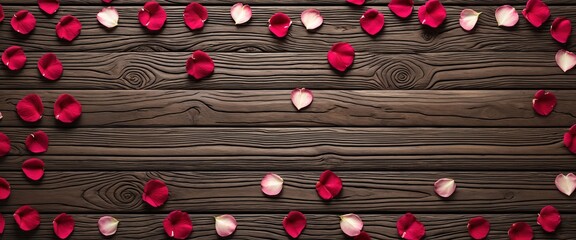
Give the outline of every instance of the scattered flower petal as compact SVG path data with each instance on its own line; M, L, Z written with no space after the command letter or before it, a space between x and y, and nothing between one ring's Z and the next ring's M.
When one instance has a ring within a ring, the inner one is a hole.
M39 95L35 94L29 94L22 98L16 105L16 111L20 118L26 122L36 122L41 119L44 111L44 107L41 99Z
M149 31L157 31L161 29L164 25L167 18L167 15L164 9L157 2L153 1L145 2L145 5L140 10L138 16L140 22L142 26L146 27Z
M19 70L23 68L25 64L27 59L25 54L22 48L18 46L11 46L4 51L2 55L2 60L3 62L9 69L14 71Z
M467 226L469 233L472 238L477 240L484 239L486 238L490 230L490 224L487 220L482 217L477 217L470 219Z
M227 237L231 235L235 232L237 226L237 222L235 218L231 215L227 214L223 215L222 215L215 217L215 226L217 233L220 237Z
M322 25L323 23L323 18L319 10L315 9L308 9L304 11L303 11L301 15L301 20L303 24L306 28L308 30L312 30L316 29Z
M365 2L365 0L347 0L347 2L355 5L363 5Z
M62 213L55 217L53 221L53 226L54 232L60 239L64 239L68 238L73 231L74 230L75 222L72 216L65 213Z
M553 110L557 104L557 100L556 96L552 93L544 90L540 90L536 92L536 93L533 100L533 107L534 111L540 115L544 116L548 116Z
M5 220L3 216L3 215L0 214L0 234L3 234L5 227Z
M282 191L283 185L283 179L278 175L273 173L269 173L265 175L261 181L261 188L263 193L269 196L274 196L278 195Z
M363 30L372 36L377 34L381 31L385 24L384 15L381 13L376 9L370 8L372 9L369 9L364 13L360 19L360 24Z
M298 211L290 211L288 215L284 217L283 222L282 221L285 231L293 238L298 238L299 236L305 228L306 226L306 218L304 214Z
M142 198L143 200L153 207L158 207L163 205L168 199L168 195L169 193L168 188L164 182L160 180L150 180L145 184L143 193Z
M318 194L322 199L327 200L331 200L341 192L343 185L342 180L336 174L329 170L325 170L320 176L319 180L316 184L316 189Z
M353 238L353 240L371 240L371 239L370 235L366 232L362 231L364 232L362 232L358 235Z
M118 25L119 17L118 11L113 7L105 7L97 14L97 18L98 22L108 28L113 28L117 26Z
M192 76L197 80L204 78L212 74L214 70L215 66L214 62L208 54L200 50L197 50L189 57L186 63L186 68L188 75Z
M58 79L62 76L63 70L63 66L61 62L54 53L45 53L39 60L37 65L39 71L43 77L49 80L53 81Z
M555 232L557 227L560 225L561 221L561 217L559 211L554 207L550 205L548 205L541 209L540 213L538 214L537 223L542 227L544 231L549 232Z
M290 27L292 23L292 21L289 16L281 12L278 12L273 15L269 20L269 30L276 36L280 38L282 38L286 36Z
M329 52L327 56L329 64L335 69L341 72L345 71L352 65L354 61L355 53L354 48L348 43L344 42L340 42L333 45Z
M28 135L25 141L26 148L31 152L37 154L46 152L48 148L49 141L48 137L46 133L40 130L39 130L29 135Z
M530 225L524 222L519 222L512 224L511 228L508 231L508 235L510 239L511 240L532 240L533 238L533 231Z
M46 13L50 15L54 14L59 8L60 4L60 0L38 0L38 4L40 9Z
M5 17L5 14L2 6L0 3L0 21L1 23L4 19Z
M419 8L418 13L418 17L421 23L425 25L429 26L433 28L436 28L442 24L446 18L446 11L440 0L428 0L425 4Z
M571 21L567 18L563 17L558 17L553 21L550 32L551 32L552 37L557 41L561 43L566 43L571 35L572 29Z
M425 234L425 228L423 224L417 220L415 216L410 213L407 213L401 217L397 222L397 230L399 235L402 239L411 240L419 240L423 238Z
M309 90L305 88L295 88L291 93L291 100L293 104L297 109L298 110L300 110L308 106L312 103L314 97L312 91Z
M515 26L518 22L519 21L519 17L518 13L515 8L509 5L504 5L502 6L497 8L495 12L496 19L498 24L498 26L511 27Z
M471 9L464 9L461 13L459 23L460 21L460 25L464 30L469 31L471 31L476 25L478 20L481 13L482 12L477 12Z
M576 124L569 129L569 131L564 134L564 136L563 140L564 144L569 150L571 152L575 154L576 154Z
M537 28L541 26L550 16L550 10L548 6L543 2L540 0L528 0L525 8L522 12L524 16L533 26Z
M185 239L189 237L193 230L193 225L188 213L178 210L170 212L168 216L164 219L163 223L164 229L167 235L175 239Z
M4 133L0 132L0 157L2 157L8 154L11 148L11 144L10 140Z
M559 191L563 193L568 196L572 196L571 195L576 189L576 177L573 173L569 173L566 175L559 173L555 179L555 184Z
M250 20L252 16L252 11L250 6L249 5L245 5L241 3L237 3L232 6L231 11L231 16L233 19L236 25L244 24Z
M358 215L354 214L346 214L340 216L340 225L341 229L347 236L354 237L359 235L362 231L364 225L362 220Z
M63 123L72 123L81 116L82 112L82 107L80 103L72 96L68 94L61 94L57 99L54 105L54 113L56 119Z
M391 0L389 4L388 5L389 9L396 15L401 18L406 18L412 14L413 9L414 5L414 1L412 0Z
M102 0L103 3L107 3L108 4L112 2L114 0Z
M208 12L206 8L202 5L196 2L192 2L185 8L184 13L183 15L185 24L192 30L195 30L203 28L204 24L204 23L208 18Z
M71 42L72 41L80 34L82 27L82 26L79 20L75 17L71 15L67 15L62 17L56 26L56 31L58 38Z
M114 235L117 231L117 229L119 222L116 218L109 216L102 216L98 221L98 227L101 234L105 236L110 236Z
M20 229L24 231L30 231L35 229L39 226L40 222L40 216L37 210L27 205L23 205L25 206L22 206L16 210L13 216Z
M437 194L442 197L447 198L449 197L454 193L456 189L456 185L454 180L449 178L442 178L437 180L434 184L434 189L436 193Z
M24 161L22 165L22 169L26 177L32 180L36 181L42 178L44 174L44 169L45 165L43 161L41 159L35 158L31 158L25 161Z
M0 200L4 200L8 198L10 196L11 192L11 188L9 182L5 179L1 177L0 178Z
M563 49L562 49L557 52L555 58L558 66L565 72L569 71L570 70L576 66L576 54L573 53Z
M15 14L11 20L11 25L14 30L19 33L24 35L28 34L33 30L35 29L36 25L36 20L33 14L26 10L20 10Z

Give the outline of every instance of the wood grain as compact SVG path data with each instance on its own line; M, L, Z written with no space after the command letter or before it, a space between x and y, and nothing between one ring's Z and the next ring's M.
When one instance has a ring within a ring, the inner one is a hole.
M252 5L311 5L330 6L335 5L340 6L347 5L345 0L317 0L313 1L303 0L285 0L281 1L269 0L250 0L245 3ZM458 0L441 0L444 5L486 5L525 4L526 0L484 0L480 1ZM236 0L199 0L195 1L205 5L232 5L236 3ZM102 0L68 0L65 4L66 6L73 5L100 5ZM16 5L33 5L37 4L36 0L3 0L1 4ZM143 5L144 0L115 0L112 5ZM164 5L185 5L191 2L187 0L158 0L156 1ZM574 2L570 0L546 0L547 5L572 5ZM366 0L365 5L387 5L391 0ZM426 2L426 0L414 0L416 5L420 5Z

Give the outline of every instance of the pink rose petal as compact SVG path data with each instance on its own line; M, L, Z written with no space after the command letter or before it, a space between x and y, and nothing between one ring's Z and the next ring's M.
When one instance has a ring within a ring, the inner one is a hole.
M418 17L421 23L430 27L435 28L439 27L443 23L447 16L446 11L440 0L428 0L425 5L420 7L418 11Z
M77 38L81 31L82 27L82 25L79 20L75 17L71 15L67 15L63 17L62 17L56 26L56 31L58 38L65 40L70 42Z
M113 7L104 7L97 15L97 19L99 23L108 28L113 28L117 26L118 25L119 17L118 11Z
M363 5L365 2L365 0L347 0L347 2L355 5Z
M204 24L204 23L208 18L208 12L206 8L202 5L196 2L192 2L185 8L183 16L185 24L192 30L195 30L203 28Z
M471 9L464 9L461 13L459 23L460 21L460 25L464 30L469 31L471 31L476 25L478 20L481 13L482 12L477 12Z
M69 215L65 213L64 213L57 215L53 221L53 226L54 232L60 239L64 239L68 238L73 231L74 230L75 222L72 216Z
M24 205L17 209L13 215L14 218L20 229L24 231L30 231L35 229L39 226L40 222L40 216L37 210L27 205Z
M312 30L316 29L322 25L323 23L323 18L319 10L315 9L308 9L304 11L303 11L301 15L301 21L307 30Z
M54 14L59 8L60 4L60 0L38 0L38 4L40 9L46 13L50 15Z
M469 233L472 238L477 240L484 239L486 238L490 230L490 224L487 220L482 217L477 217L470 219L467 226Z
M343 232L348 236L353 237L360 235L362 231L364 225L362 220L358 215L354 214L346 214L340 216L340 227Z
M164 219L163 223L164 229L167 235L172 238L177 239L187 239L193 231L193 225L188 213L178 210L170 212L168 216Z
M569 71L570 70L576 66L576 54L573 53L563 49L562 49L557 52L555 58L558 66L565 72Z
M326 200L330 200L339 195L343 187L342 180L336 174L329 170L325 170L320 176L319 180L316 184L316 189L318 194L322 199Z
M44 169L45 165L43 161L41 159L35 158L31 158L25 161L24 161L22 165L22 169L26 177L32 180L36 181L42 178L44 174Z
M576 124L570 128L568 132L564 134L563 142L565 146L569 149L569 151L575 154L576 154Z
M117 231L117 229L119 222L116 218L109 216L102 216L98 221L98 227L101 234L105 236L110 236L114 235Z
M44 107L41 99L39 95L35 94L29 94L22 98L16 105L16 109L17 113L22 120L26 122L35 122L39 121L42 117L44 111Z
M235 218L231 215L227 214L223 215L222 215L215 217L215 227L217 234L221 237L227 237L231 235L235 232L237 226L237 222Z
M369 9L364 13L360 19L360 24L363 30L367 33L372 36L377 34L381 31L384 26L385 22L384 15L379 12L378 10L372 8L370 9Z
M11 188L9 182L5 179L1 177L0 178L0 200L4 200L8 198L10 196L11 192Z
M186 63L186 68L188 75L192 76L197 80L203 79L203 78L207 77L213 73L215 66L213 61L208 54L200 50L196 50L188 59Z
M261 189L263 193L269 196L274 196L278 195L282 191L283 185L283 179L278 175L273 173L269 173L265 175L261 181Z
M398 234L402 239L411 240L419 240L423 238L425 234L425 229L424 225L417 220L411 213L407 213L397 220L397 230Z
M552 93L544 90L540 90L536 92L536 93L533 100L533 107L534 111L540 115L544 116L548 116L553 110L556 106L557 102L556 96Z
M530 225L524 222L519 222L512 224L511 228L508 231L508 235L510 239L511 240L532 240L533 238L533 231Z
M345 71L353 64L355 56L355 51L353 47L348 43L344 42L340 42L333 45L329 52L327 56L329 64L335 69L341 72Z
M298 238L306 226L306 219L305 215L298 211L292 211L284 218L282 223L286 232L289 235L293 238Z
M522 12L524 16L533 26L537 28L541 26L550 16L550 10L548 6L543 2L540 0L528 0L525 8Z
M36 20L34 16L29 11L25 10L21 10L14 14L14 15L11 20L11 25L14 30L15 31L19 33L24 35L28 34L33 30L35 29L36 25Z
M237 26L238 25L243 24L247 22L251 19L252 15L252 11L250 6L241 3L237 3L232 6L231 11L231 16Z
M515 26L518 22L519 21L519 17L518 13L515 8L509 5L504 5L502 6L497 8L495 12L496 19L498 24L498 26L511 27Z
M0 157L2 157L8 154L11 148L11 143L9 138L4 133L0 132Z
M555 179L555 184L559 191L563 193L568 196L572 196L571 195L576 189L576 177L573 173L569 173L566 175L559 173Z
M412 14L413 9L414 5L414 1L412 0L391 0L389 4L388 5L389 9L396 15L401 18L406 18Z
M161 29L164 25L167 18L167 15L164 9L157 2L153 1L145 2L145 5L140 10L138 14L138 18L141 25L145 27L151 31L157 31Z
M14 71L19 70L23 68L25 64L27 59L25 54L22 48L18 46L11 46L4 51L2 55L2 61L10 70Z
M145 184L142 199L151 206L154 207L159 207L163 205L168 199L169 193L168 188L164 182L160 180L150 180Z
M434 184L434 189L436 193L437 194L442 197L447 198L449 197L454 193L456 189L456 185L454 180L449 178L442 178L437 180Z
M566 43L568 40L572 32L572 27L571 22L568 18L562 17L558 17L553 21L550 32L551 32L551 36L557 41L561 43Z
M63 66L61 62L54 53L45 53L39 60L37 65L39 71L43 77L47 79L52 81L57 80L62 76L63 70Z
M310 90L303 88L295 88L291 93L291 100L293 104L297 109L298 110L300 110L308 106L312 103L314 96L313 98L313 94Z
M561 221L561 217L559 211L554 207L550 205L548 205L541 209L540 213L538 214L537 223L542 227L544 231L549 232L555 232L558 226L560 225Z
M281 12L278 12L273 15L269 20L269 30L277 37L281 38L285 37L288 33L288 31L292 23L292 22L289 16Z
M37 154L46 152L48 148L49 142L49 141L48 137L46 133L40 130L39 130L29 135L28 135L25 141L26 148L31 152Z

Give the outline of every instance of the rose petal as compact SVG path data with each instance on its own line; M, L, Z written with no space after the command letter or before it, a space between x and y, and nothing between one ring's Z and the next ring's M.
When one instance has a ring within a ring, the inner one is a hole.
M24 35L28 34L33 30L35 29L36 25L36 20L33 14L26 10L20 10L15 14L11 20L11 25L14 30L19 33Z
M561 217L558 210L554 207L550 205L548 205L541 209L540 213L538 214L537 223L542 227L544 231L549 232L555 232L557 227L560 225L561 221Z
M168 216L164 219L163 223L164 229L167 235L175 239L185 239L189 237L193 230L193 225L188 213L178 210L170 212Z
M2 6L0 3L0 21L1 23L4 19L5 17L5 14Z
M293 238L298 238L299 236L305 228L306 226L306 218L304 214L298 211L290 211L287 216L285 216L282 223L287 234L291 236Z
M65 213L62 213L55 217L53 221L53 226L54 232L60 239L64 239L68 238L73 231L74 230L75 222L72 216Z
M46 152L48 148L49 142L49 141L48 137L46 133L40 130L39 130L29 135L28 135L25 141L26 148L31 152L37 154Z
M562 49L557 52L555 58L558 66L565 72L569 71L570 70L576 66L576 54L573 53L563 49Z
M250 6L249 5L245 5L241 3L237 3L232 6L231 11L231 16L235 22L236 25L242 24L247 22L251 19L252 15L252 11Z
M362 231L359 235L355 236L353 240L371 240L371 239L370 235L366 232Z
M329 170L325 170L320 176L319 180L316 184L316 189L318 194L322 199L327 200L331 200L340 193L343 187L342 180L336 174Z
M437 180L434 184L434 189L436 193L437 194L442 197L447 198L449 197L454 193L456 189L456 185L454 180L449 178L442 178Z
M308 106L312 103L314 96L313 98L313 94L310 90L303 88L295 88L291 93L291 100L293 104L297 109L298 110L300 110Z
M116 218L109 216L102 216L98 221L98 227L101 234L105 236L110 236L114 235L117 231L117 229L119 222Z
M358 215L354 214L346 214L340 216L340 226L342 231L347 235L351 237L354 237L359 235L362 231L364 225L362 220Z
M533 107L534 111L540 115L544 116L548 116L553 110L555 107L557 103L557 99L555 95L553 93L542 90L540 90L536 92L536 93L533 100Z
M278 175L273 173L269 173L265 175L261 181L261 189L263 193L269 196L274 196L278 195L282 191L283 185L283 179Z
M13 216L20 229L24 231L30 231L35 229L39 226L40 222L40 216L37 210L27 205L23 205L25 206L22 206L16 210Z
M112 2L114 0L102 0L103 3L107 3L108 4Z
M3 216L3 215L0 214L0 234L3 234L5 227L5 220Z
M528 224L524 222L518 222L513 224L512 224L511 228L508 231L508 235L510 239L511 240L532 240L533 238L533 231L529 224Z
M561 43L566 43L568 40L571 34L572 30L571 22L568 18L562 17L558 17L553 21L550 32L551 32L551 36L557 41Z
M54 53L47 53L42 56L39 60L37 66L38 64L38 69L42 76L47 79L53 81L58 79L62 76L63 70L63 66L61 62Z
M498 24L498 26L511 27L515 26L518 22L519 20L519 16L515 8L509 5L504 5L502 6L497 8L495 12L495 16Z
M68 94L61 94L57 99L54 105L54 113L56 119L63 123L72 123L81 116L82 112L82 107L80 103L72 96Z
M35 94L29 94L24 97L17 103L16 108L17 113L21 119L27 122L35 122L41 119L44 111L44 107L41 99L39 95Z
M436 28L442 24L446 18L446 11L444 7L439 0L428 0L425 4L419 8L418 12L418 16L421 23L425 25L429 26L433 28Z
M142 198L143 200L153 207L158 207L163 205L168 199L168 195L169 193L168 188L164 182L160 180L150 180L145 184L143 193Z
M354 61L355 53L354 49L349 43L343 42L338 43L334 44L328 53L327 57L330 65L337 70L341 72L345 71L352 65Z
M389 4L388 5L389 9L396 15L401 18L406 18L412 14L413 9L414 5L414 1L412 0L391 0Z
M355 5L363 5L365 2L365 0L347 0L347 2Z
M4 51L2 55L2 60L4 64L5 65L11 70L16 71L14 70L19 70L23 68L25 64L27 59L25 54L22 48L18 46L11 46Z
M281 12L278 12L273 15L269 20L269 30L276 36L280 38L282 38L286 36L290 27L292 23L292 22L289 16Z
M301 21L308 31L309 30L313 30L319 27L323 24L323 18L321 15L319 10L315 9L308 9L304 11L303 11L301 15Z
M525 8L522 12L524 16L533 26L537 28L541 26L550 16L550 10L548 6L543 2L540 0L528 0Z
M41 159L35 158L31 158L25 161L24 161L22 165L22 169L26 177L32 180L36 181L42 178L44 174L44 169L45 165L43 161Z
M113 7L105 7L97 14L97 18L98 22L108 28L113 28L117 26L118 25L119 17L118 11Z
M378 10L372 8L370 9L369 9L364 13L360 19L360 24L363 30L369 34L370 35L375 35L381 31L385 24L384 15L379 12Z
M58 38L65 40L70 42L77 38L81 31L82 27L82 26L79 20L75 17L71 15L67 15L62 17L56 26L56 31Z
M401 217L397 222L397 230L399 235L402 239L413 240L418 240L423 238L425 234L425 229L424 225L417 220L411 213L407 213Z
M237 222L235 218L231 215L227 214L223 215L222 215L215 217L215 226L217 233L220 237L227 237L231 235L235 232L237 226Z
M487 220L482 217L476 217L471 219L470 219L467 226L470 236L474 239L478 240L486 238L490 230L490 224Z
M576 124L572 126L568 132L564 134L563 142L565 146L569 149L569 151L575 154L576 154Z
M2 157L8 154L11 148L11 144L10 140L4 133L0 132L0 157Z
M186 63L186 68L188 75L192 76L197 80L204 78L212 74L214 70L215 66L214 62L208 54L200 50L197 50L189 57Z
M477 12L471 9L464 9L461 13L459 23L460 21L460 25L464 30L469 31L471 31L476 25L478 20L481 13L482 12Z
M0 178L0 200L4 200L8 198L10 196L11 192L11 188L9 182L5 179L1 177Z
M164 25L167 18L167 15L164 9L157 2L153 1L145 2L145 5L139 10L138 17L140 22L142 26L146 27L149 31L157 31L161 29Z
M192 30L195 30L203 28L204 24L204 23L208 18L208 12L206 8L202 5L196 2L192 2L185 8L184 13L183 15L185 24Z
M569 173L566 175L559 173L555 179L555 184L559 191L563 193L568 196L572 196L571 195L576 189L576 177L573 173Z
M60 0L38 0L38 4L40 9L46 13L50 15L54 14L59 8L60 4Z

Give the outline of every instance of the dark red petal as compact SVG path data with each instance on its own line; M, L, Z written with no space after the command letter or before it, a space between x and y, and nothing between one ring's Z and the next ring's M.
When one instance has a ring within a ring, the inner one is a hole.
M0 3L0 22L2 22L4 20L5 16L2 5Z
M45 164L44 163L41 159L35 158L31 158L25 161L24 161L22 165L22 169L27 178L36 181L42 178L44 174L44 168Z
M25 139L25 144L27 148L30 152L38 154L39 153L43 153L47 151L48 147L49 141L48 137L46 133L40 130L37 131L27 136L26 141Z
M568 40L571 34L572 30L571 21L568 19L564 17L558 17L553 21L550 32L551 32L552 37L557 41L561 43L566 43Z
M5 227L5 220L3 216L3 215L0 214L0 234L3 234Z
M37 65L40 72L43 77L49 80L56 80L60 78L63 72L63 66L61 62L54 53L47 53L42 56L39 60Z
M525 8L522 12L524 16L533 26L538 28L539 27L550 17L550 10L548 6L543 2L540 0L528 0Z
M560 225L561 221L561 217L559 211L554 207L550 205L548 205L541 209L537 219L537 223L547 232L555 232L557 227Z
M142 26L146 27L149 31L157 31L161 29L165 23L166 19L167 19L167 15L164 9L156 1L150 1L145 3L144 7L139 11L138 17L140 22Z
M359 5L363 5L365 2L365 0L347 0L347 2L352 4Z
M39 226L40 222L40 216L37 210L27 205L25 205L17 209L13 216L20 229L24 231L30 231L35 229Z
M25 64L27 59L25 54L22 48L18 46L11 46L4 51L2 55L2 62L11 70L19 70L23 68Z
M206 8L202 5L196 2L192 2L186 7L183 15L185 23L191 30L195 30L200 29L204 26L204 22L208 19L208 12Z
M366 232L362 231L360 234L354 237L354 240L371 240L371 239L370 235Z
M68 41L72 41L80 34L82 27L82 26L79 20L75 17L71 15L67 15L63 17L62 17L56 26L56 30L57 36L61 39Z
M534 111L540 115L544 116L548 116L553 110L555 107L557 103L557 99L555 95L553 93L544 91L545 90L540 90L536 92L536 93L533 100L533 107Z
M77 118L81 116L82 112L82 107L80 103L72 96L68 94L61 94L57 99L54 105L54 110L55 118L60 121L64 123L70 123L74 122Z
M38 0L38 4L40 9L46 13L50 15L54 14L59 8L60 4L60 0Z
M384 26L384 15L379 12L378 10L372 8L370 9L369 9L364 13L360 19L360 24L363 30L367 32L370 35L375 35L381 31Z
M54 232L60 239L64 239L68 238L73 231L74 230L75 222L72 216L65 213L61 213L53 220L53 224Z
M24 97L17 103L16 108L17 113L21 119L27 122L35 122L41 119L44 111L44 107L41 99L39 95L35 94L29 94Z
M177 210L169 213L169 215L164 219L163 223L164 229L167 235L175 239L186 239L192 233L193 229L193 225L188 213Z
M353 47L349 43L343 42L338 43L334 44L328 53L327 57L330 65L337 70L343 72L347 70L354 62L355 52Z
M508 231L508 233L510 240L532 240L533 238L533 231L530 225L524 222L518 222L513 224L512 224L511 228Z
M5 179L1 177L0 178L0 200L4 200L6 199L10 196L11 190L9 182Z
M163 205L168 199L168 193L169 193L168 189L166 185L163 181L159 180L150 180L145 184L143 193L142 198L143 200L153 207L158 207Z
M0 157L2 157L8 154L11 148L11 145L10 140L4 133L0 132Z
M331 200L341 192L343 186L342 181L339 177L330 170L325 170L321 175L318 182L316 184L316 189L318 194L322 199L327 200Z
M486 238L490 230L490 224L487 220L482 217L476 217L469 220L467 227L470 235L473 239L477 239L477 240Z
M575 154L576 154L576 124L572 126L569 131L564 134L563 142L565 146L569 149L569 151Z
M412 14L414 4L413 0L391 0L389 4L388 5L389 9L397 16L402 18L406 18Z
M278 12L273 15L269 20L269 30L276 36L281 38L286 36L290 27L292 23L292 22L289 16L281 12Z
M13 29L17 32L21 34L27 34L31 32L35 28L36 24L36 20L35 18L29 11L25 10L20 10L15 14L11 20L11 25Z
M413 240L418 240L424 237L425 233L425 229L424 225L417 220L411 213L407 213L397 220L397 230L399 235L402 239Z
M196 50L188 59L186 63L186 69L188 74L193 77L197 80L204 78L212 74L214 70L215 66L213 61L208 54L200 50Z
M429 26L433 28L436 28L442 24L446 18L447 15L444 7L439 0L428 0L425 5L420 7L418 11L418 16L421 23L425 25Z
M305 228L306 226L306 218L304 214L298 211L291 211L288 215L284 217L282 223L287 234L291 236L293 238L298 238L299 236Z

